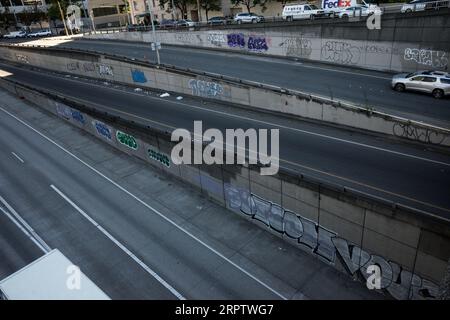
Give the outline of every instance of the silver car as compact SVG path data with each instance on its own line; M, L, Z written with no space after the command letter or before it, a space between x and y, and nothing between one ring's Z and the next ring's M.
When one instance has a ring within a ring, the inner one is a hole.
M391 85L394 90L401 92L407 90L423 92L427 93L431 93L434 97L438 99L442 98L447 95L450 95L450 74L444 72L434 71L421 71L417 72L407 74L405 73L393 76Z

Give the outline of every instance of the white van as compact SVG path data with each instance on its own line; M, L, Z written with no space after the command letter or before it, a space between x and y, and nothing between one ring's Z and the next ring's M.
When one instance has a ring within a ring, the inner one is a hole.
M293 5L287 5L283 7L282 17L284 20L291 21L298 19L309 19L313 20L315 17L319 17L324 15L324 10L320 9L316 6L312 4L297 4Z

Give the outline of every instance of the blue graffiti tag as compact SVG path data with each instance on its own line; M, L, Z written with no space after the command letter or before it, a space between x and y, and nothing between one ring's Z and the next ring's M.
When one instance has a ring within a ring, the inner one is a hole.
M228 34L227 36L227 40L228 46L233 47L237 47L244 48L245 46L245 42L244 35L241 33L237 34Z
M132 78L134 82L139 83L146 83L147 81L146 76L145 78L145 73L138 69L134 69L130 72L132 73Z
M77 110L72 109L72 118L76 121L84 125L85 123L85 119L83 115Z
M216 97L216 98L221 96L224 92L222 85L218 84L218 83L205 81L203 80L191 79L189 82L189 86L192 90L192 94L198 96L209 97L211 98Z
M93 121L92 123L96 129L99 135L100 135L110 140L112 139L111 131L108 126L107 127L104 123L97 121Z
M255 37L249 37L248 44L248 49L254 51L266 51L268 50L268 46L265 38Z

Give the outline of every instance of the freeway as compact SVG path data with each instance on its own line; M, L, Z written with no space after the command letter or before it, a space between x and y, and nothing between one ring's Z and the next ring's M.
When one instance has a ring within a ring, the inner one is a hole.
M450 128L450 117L449 98L437 100L428 95L417 93L400 93L393 91L390 87L390 80L393 74L327 65L303 61L298 62L282 59L252 56L235 53L229 53L171 46L163 46L161 52L161 63L210 72L306 92L353 103L363 106L373 107L377 110L414 120L422 121L444 127ZM115 41L78 40L61 43L63 47L92 50L155 62L156 57L147 44L140 44ZM35 42L39 44L51 43L50 39Z
M162 126L169 130L176 128L185 128L192 130L194 120L203 120L203 128L217 128L221 130L228 128L280 128L280 152L281 166L296 170L300 173L350 188L435 214L450 219L450 156L429 150L413 145L400 143L324 125L282 118L270 115L236 109L228 106L202 103L195 99L185 98L181 102L172 97L164 99L153 94L137 93L129 89L119 88L101 83L88 82L52 74L1 64L0 69L12 74L6 77L27 84L53 90L89 103L102 110L136 121L150 125Z
M0 194L51 248L57 248L81 269L95 283L114 299L278 299L287 298L281 288L274 289L227 257L237 254L228 247L224 254L198 238L179 224L186 224L180 217L176 218L173 212L165 212L140 198L133 193L69 151L65 147L9 111L2 100L0 104L0 149L7 152L0 153ZM70 136L72 143L79 143L79 147L88 145L97 155L101 154L100 142L94 139L88 140L73 128L54 118L46 121L48 129L60 136ZM11 225L4 223L0 214L0 245L7 236L10 242L17 241L12 248L0 246L0 256L16 257L20 255L28 262L35 252L23 252L22 247L29 243L10 234ZM102 159L111 166L123 160L114 154ZM247 231L258 229L252 225ZM11 157L13 151L19 158ZM236 256L243 261L243 255ZM231 220L241 218L234 216Z

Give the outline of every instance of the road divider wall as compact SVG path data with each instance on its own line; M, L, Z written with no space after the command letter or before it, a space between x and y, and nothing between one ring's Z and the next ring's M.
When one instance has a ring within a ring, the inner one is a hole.
M444 276L450 254L450 221L418 212L335 185L328 184L282 169L276 176L261 176L257 166L223 165L173 165L170 155L175 142L170 141L170 133L101 111L74 98L65 97L46 89L36 89L0 78L0 86L96 137L100 140L119 150L136 157L174 177L186 182L223 206L308 253L359 281L367 282L371 274L367 269L372 264L378 266L381 272L381 287L378 291L398 299L435 299L439 297L439 285Z
M75 75L84 76L141 87L161 90L234 104L252 108L326 122L383 134L432 145L450 146L450 130L366 109L297 91L288 90L281 88L228 77L167 66L159 66L115 56L108 56L97 53L75 50L25 47L27 46L0 46L0 58L9 61Z
M408 72L426 69L448 70L450 66L449 58L450 50L450 39L449 11L433 11L411 14L381 15L381 30L368 30L365 18L354 18L348 23L339 20L302 21L302 22L221 27L208 30L163 30L157 32L156 41L169 45L187 46L225 51L302 59L374 70ZM151 32L104 32L100 31L83 35L88 39L117 40L139 42L156 42Z

